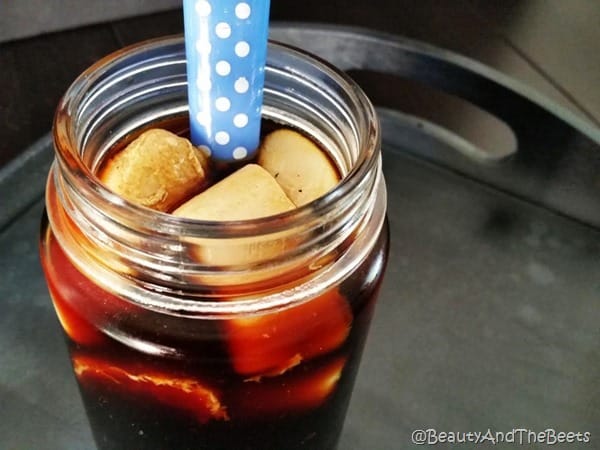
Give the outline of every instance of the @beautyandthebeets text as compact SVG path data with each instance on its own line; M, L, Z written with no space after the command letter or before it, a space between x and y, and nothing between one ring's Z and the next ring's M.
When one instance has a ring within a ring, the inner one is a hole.
M583 431L560 431L553 428L548 428L542 431L536 431L525 428L517 428L507 431L496 431L489 429L482 431L470 431L466 432L448 431L439 431L433 428L426 429L417 429L412 432L411 439L413 444L420 445L432 445L448 443L455 444L483 444L494 445L505 443L520 445L526 445L539 444L552 446L562 444L586 444L590 443L592 439L591 432Z

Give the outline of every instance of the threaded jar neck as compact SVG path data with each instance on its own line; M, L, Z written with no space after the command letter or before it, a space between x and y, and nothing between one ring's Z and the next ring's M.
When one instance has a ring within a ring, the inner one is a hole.
M126 48L101 60L81 75L69 88L58 107L53 127L56 159L48 184L48 214L52 228L61 245L78 267L99 284L146 306L184 314L212 314L225 304L212 298L227 296L230 300L222 313L246 312L273 294L272 308L291 300L290 294L301 284L306 292L337 280L349 270L343 259L368 254L369 239L358 238L366 233L376 236L385 216L385 193L381 173L379 128L374 109L362 91L346 76L324 62L281 44L270 42L265 77L263 118L300 130L327 151L343 176L342 181L328 194L298 209L267 218L230 222L199 221L172 216L132 204L109 191L94 175L111 149L145 129L175 118L187 118L187 89L184 42L181 36L147 42ZM197 256L206 250L227 255L255 254L255 258L222 258L223 263L207 263ZM262 253L264 246L275 250Z

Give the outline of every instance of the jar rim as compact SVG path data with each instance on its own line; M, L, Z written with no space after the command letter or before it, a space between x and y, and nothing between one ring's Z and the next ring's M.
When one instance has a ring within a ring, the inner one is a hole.
M155 38L127 46L102 58L79 75L66 91L59 103L54 117L53 128L56 155L59 163L78 178L78 185L90 199L105 201L116 207L117 211L134 217L137 223L153 224L153 228L167 229L171 232L184 232L191 237L210 235L215 237L236 235L241 237L254 235L258 228L266 234L279 232L290 223L305 220L308 216L325 214L338 201L349 195L377 162L381 136L374 106L363 91L352 78L326 61L297 47L271 40L268 45L269 51L285 51L292 54L297 58L310 61L329 76L333 77L338 85L352 94L353 99L363 112L364 128L366 132L361 134L358 146L360 150L357 160L351 169L330 192L312 202L289 211L262 218L231 221L215 221L191 219L160 212L127 201L104 186L83 160L80 153L72 150L78 148L71 126L73 101L79 100L85 88L93 83L95 78L127 58L142 54L151 49L184 44L183 36L175 35L161 38ZM227 231L223 230L226 223Z

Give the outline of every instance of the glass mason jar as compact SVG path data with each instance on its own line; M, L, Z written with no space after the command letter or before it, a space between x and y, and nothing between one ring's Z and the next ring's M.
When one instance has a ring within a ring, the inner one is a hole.
M289 127L300 131L326 150L344 178L330 193L298 209L267 218L230 222L196 221L150 210L128 202L105 188L95 175L107 156L150 127L162 127L185 135L188 119L184 41L177 36L145 42L114 53L89 68L71 85L58 107L53 128L56 159L48 177L45 217L40 244L41 258L53 304L66 335L75 373L98 448L109 449L185 448L230 449L334 449L339 438L372 312L387 260L388 242L385 187L381 169L379 128L374 109L362 91L348 77L326 63L287 46L270 42L265 80L263 114L266 128Z

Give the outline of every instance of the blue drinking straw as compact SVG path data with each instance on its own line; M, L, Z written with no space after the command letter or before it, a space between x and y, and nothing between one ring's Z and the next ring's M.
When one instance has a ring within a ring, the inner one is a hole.
M269 11L269 0L184 0L184 22L188 85L188 97L190 120L190 135L192 143L208 150L215 161L227 163L251 158L256 151L259 144L260 127L268 33Z

